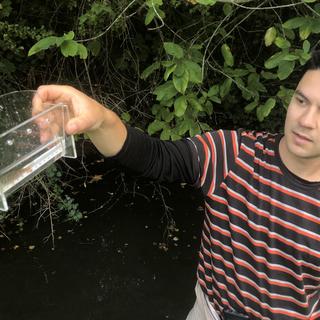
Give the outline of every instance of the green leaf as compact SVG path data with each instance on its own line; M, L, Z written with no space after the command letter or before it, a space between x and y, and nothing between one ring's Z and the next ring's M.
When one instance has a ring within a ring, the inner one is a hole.
M169 100L174 97L177 93L177 91L174 86L173 81L168 81L164 84L159 86L154 90L154 94L157 95L157 100L160 101L165 100L163 101Z
M177 65L175 64L167 68L166 69L164 76L164 79L166 82L172 72L174 72L175 68L176 70Z
M212 96L211 98L210 96L210 100L213 102L218 103L216 104L221 104L221 99L216 96Z
M59 38L54 36L50 36L40 40L31 47L28 53L28 56L31 56L41 51L46 50L50 47L56 45L57 43L57 38Z
M76 41L72 40L67 40L63 42L60 47L61 53L66 57L70 56L74 57L77 53L78 51L78 45Z
M165 60L167 61L163 61L162 60L161 65L166 68L170 67L174 64L176 63L172 60Z
M171 55L176 58L179 59L181 59L184 55L184 50L178 45L172 42L165 42L164 44L164 48L167 54Z
M131 118L130 114L127 112L125 112L121 114L121 119L126 122L129 122Z
M75 35L73 31L68 32L67 34L65 34L62 36L63 40L73 40Z
M302 25L299 29L299 35L301 40L304 40L308 38L312 31L312 25L308 23L309 24Z
M160 62L156 61L158 62L156 62L152 64L143 71L140 77L144 80L148 78L154 71L160 68Z
M204 106L204 110L208 115L212 115L213 111L213 105L211 101L206 101ZM215 98L219 99L216 97L215 97Z
M252 111L257 107L258 103L258 101L254 101L252 102L247 105L246 105L244 109L246 113L250 113Z
M289 29L293 29L298 28L305 24L307 20L307 18L303 17L297 17L290 19L286 21L283 25L284 28Z
M231 14L233 10L233 8L231 4L229 3L225 3L223 6L223 11L225 16L227 16Z
M215 4L216 4L217 0L197 0L197 3L204 5L208 5L211 6Z
M187 118L183 120L177 125L177 131L179 135L183 135L189 130L191 126L190 123L190 119ZM192 125L192 122L191 123Z
M291 43L287 40L281 37L276 37L275 41L274 41L276 46L282 49L286 49L290 47L291 45Z
M264 105L258 107L257 110L257 116L259 121L263 121L270 113L271 111L274 107L276 103L276 100L273 98L269 98Z
M277 31L275 27L270 27L266 32L264 38L265 43L266 47L270 46L274 41L276 37L277 33Z
M154 7L150 7L148 10L147 14L145 18L145 22L144 22L146 26L150 24L154 18L156 14L153 8Z
M81 59L86 59L88 57L88 53L87 49L83 44L79 43L78 42L77 47L78 45L77 56L78 54Z
M184 115L188 105L187 100L185 96L180 96L175 100L174 107L175 115L178 117L180 117Z
M226 65L232 67L234 64L234 59L229 46L227 44L223 44L221 47L221 51L225 61Z
M194 109L194 110L199 111L197 112L203 111L203 107L202 106L197 99L193 98L188 98L188 101L190 104Z
M165 122L161 121L160 121L156 119L157 120L155 120L151 123L149 125L147 129L148 134L151 135L152 135L157 132L163 129L165 125Z
M219 91L219 85L214 85L209 89L208 93L208 97L210 97L218 95Z
M288 53L289 52L283 51L275 54L265 61L265 66L267 69L271 69L277 67L283 60L288 61L293 61L298 59L299 58L297 55Z
M282 80L286 79L293 71L295 66L295 62L293 61L282 61L279 65L277 74L279 79Z
M303 50L305 53L309 53L310 49L311 46L309 41L307 40L306 39L303 43Z
M249 74L249 70L245 69L235 68L237 69L232 69L228 70L228 74L231 76L236 77L241 77L245 76Z
M201 134L201 130L199 124L197 123L193 123L189 130L190 136L192 137L196 135Z
M92 53L92 55L96 57L97 56L98 56L101 50L101 42L98 40L92 40L94 41L90 41L87 46L88 50Z
M185 60L184 63L184 65L187 70L189 74L189 81L195 83L199 84L202 83L202 71L200 66L196 63L190 60Z
M207 123L200 122L200 124L199 122L202 131L212 131L211 125L210 127Z
M230 91L232 83L232 79L228 78L224 80L224 81L220 87L220 94L221 98L224 98Z
M284 107L287 108L291 100L294 93L294 91L293 89L289 89L282 86L280 86L280 90L278 91L277 96L278 97L280 98L282 102Z
M272 80L277 78L277 75L273 73L264 71L262 71L261 74L264 79L268 80Z
M162 140L169 140L171 135L171 129L167 127L165 127L161 133L160 138Z
M173 83L176 90L182 94L184 94L187 88L189 81L189 75L188 71L185 71L181 78L175 75L173 77Z

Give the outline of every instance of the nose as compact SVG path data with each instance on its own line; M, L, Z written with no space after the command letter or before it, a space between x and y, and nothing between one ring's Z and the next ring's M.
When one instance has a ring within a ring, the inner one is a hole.
M301 115L300 120L300 125L307 128L315 128L317 121L317 108L310 107L307 111L306 109L305 112Z

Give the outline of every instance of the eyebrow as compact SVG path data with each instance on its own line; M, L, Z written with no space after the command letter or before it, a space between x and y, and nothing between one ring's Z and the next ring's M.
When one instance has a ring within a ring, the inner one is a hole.
M308 102L306 103L310 103L310 101L298 88L296 91L295 89L295 94L300 96L301 97L305 100Z

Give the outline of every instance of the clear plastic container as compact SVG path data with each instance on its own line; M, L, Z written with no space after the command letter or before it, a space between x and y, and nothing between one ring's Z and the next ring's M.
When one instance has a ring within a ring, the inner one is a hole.
M64 104L50 104L43 106L42 111L34 116L32 116L32 101L35 91L19 91L0 96L0 211L8 211L7 197L16 190L61 157L65 157L76 158L76 150L73 136L65 134L65 125L69 118L69 114L68 107Z

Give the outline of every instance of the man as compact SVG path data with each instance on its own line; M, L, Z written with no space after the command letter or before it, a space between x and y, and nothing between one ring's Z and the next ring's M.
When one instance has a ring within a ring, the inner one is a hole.
M288 107L284 135L239 130L234 132L221 130L174 142L165 142L148 136L123 124L117 115L77 90L66 86L40 86L34 100L34 113L40 111L43 102L66 102L74 115L65 128L69 134L86 132L103 156L116 158L119 163L132 169L143 176L165 181L183 181L202 189L206 210L203 228L196 288L196 303L188 316L187 320L230 319L320 319L320 154L320 52L315 52L307 66Z

